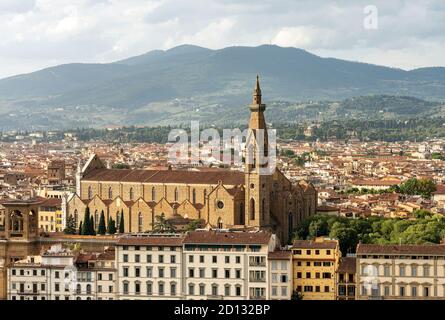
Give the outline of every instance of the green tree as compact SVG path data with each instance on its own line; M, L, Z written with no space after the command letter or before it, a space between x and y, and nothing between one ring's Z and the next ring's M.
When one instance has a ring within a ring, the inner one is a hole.
M202 227L202 220L198 219L194 220L193 220L188 223L185 228L186 231L193 231L197 229Z
M92 214L90 217L90 222L89 235L96 235L95 224L94 218Z
M332 238L338 239L340 247L340 251L341 251L344 256L348 253L355 252L356 247L358 243L358 239L356 230L353 230L355 229L348 227L340 226L331 230L329 236Z
M123 209L121 212L119 224L119 233L124 233L125 229L124 227L125 225L124 218L124 214Z
M64 233L67 234L76 234L76 225L74 217L72 215L68 215L66 224L66 228L64 229Z
M110 217L108 224L107 231L108 234L112 235L116 233L116 224L114 220Z
M78 234L81 235L82 235L83 231L83 222L81 221L79 225Z
M106 229L105 220L104 211L102 210L101 212L99 224L98 229L98 234L103 235L107 234L106 233Z
M166 219L164 213L160 214L162 215L155 216L155 222L151 225L153 225L153 231L156 232L162 233L171 232L175 232L175 229L171 222Z
M91 225L90 211L89 207L86 207L84 215L83 223L82 228L82 235L90 235Z

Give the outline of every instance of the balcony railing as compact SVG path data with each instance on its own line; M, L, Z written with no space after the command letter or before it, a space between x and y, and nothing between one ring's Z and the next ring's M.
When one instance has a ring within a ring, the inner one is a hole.
M264 278L256 278L250 277L250 282L266 282L266 279Z

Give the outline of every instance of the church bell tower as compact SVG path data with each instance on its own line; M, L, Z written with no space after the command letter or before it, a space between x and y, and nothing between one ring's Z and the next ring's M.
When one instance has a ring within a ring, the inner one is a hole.
M269 144L268 139L267 128L264 115L266 105L262 103L262 95L258 76L257 76L252 103L250 107L250 118L248 131L245 150L245 219L246 225L260 227L269 226L270 222L270 192L271 174L266 170L268 166Z

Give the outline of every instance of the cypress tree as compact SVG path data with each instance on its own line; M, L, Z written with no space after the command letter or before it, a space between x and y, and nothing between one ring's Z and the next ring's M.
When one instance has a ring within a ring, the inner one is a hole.
M89 235L96 235L95 227L95 223L93 215L91 215L90 218L90 222Z
M122 209L121 214L121 216L119 226L119 233L124 233L124 213Z
M79 225L78 234L81 235L82 235L83 226L83 222L81 221Z
M84 217L82 229L82 235L90 235L90 223L91 225L90 212L89 207L86 207Z
M100 219L98 229L98 234L103 235L107 234L106 233L105 219L104 215L104 211L102 210L100 217Z
M116 229L115 222L110 216L109 225L108 223L108 228L107 233L111 235L116 233Z

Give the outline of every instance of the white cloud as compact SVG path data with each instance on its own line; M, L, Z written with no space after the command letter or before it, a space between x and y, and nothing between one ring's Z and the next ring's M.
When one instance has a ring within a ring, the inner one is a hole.
M366 0L349 1L339 0L334 3L321 0L282 1L268 0L258 1L236 0L46 0L0 0L0 77L31 71L55 64L74 62L108 62L143 53L155 49L166 49L186 42L212 48L219 48L232 45L257 45L265 43L273 43L278 45L300 47L319 54L406 68L431 65L444 65L445 17L445 4L440 0L387 1L383 0L373 0L379 11L379 29L370 31L363 28L363 8L370 3Z

